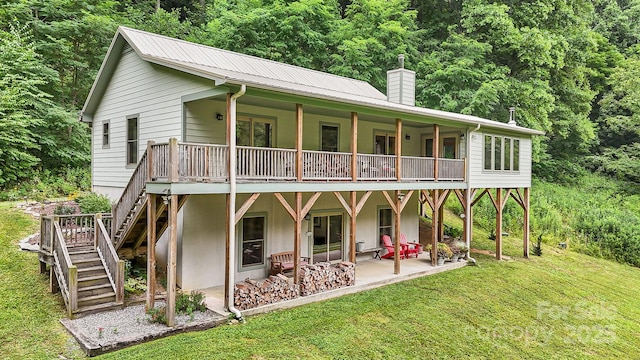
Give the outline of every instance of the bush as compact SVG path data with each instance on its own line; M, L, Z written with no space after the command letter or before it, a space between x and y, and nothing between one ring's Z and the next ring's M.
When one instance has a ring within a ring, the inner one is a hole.
M85 214L102 213L107 213L111 212L112 205L110 199L104 195L98 194L92 192L81 195L77 197L76 201L80 207L81 213Z
M75 214L76 210L73 206L69 206L61 204L58 204L54 210L54 214L57 215L70 215Z
M148 309L146 313L149 317L148 320L153 323L165 324L167 323L166 312L166 306L161 306L163 307L156 307Z
M54 172L48 170L40 171L33 171L29 180L14 184L7 184L4 188L0 189L0 201L17 201L30 200L41 201L48 199L59 197L66 197L72 194L89 190L91 182L90 177L90 172L88 168L65 168L60 171Z
M195 311L200 311L202 312L206 310L204 303L205 295L201 292L193 291L189 294L183 293L179 293L176 299L176 312L179 313L191 315Z

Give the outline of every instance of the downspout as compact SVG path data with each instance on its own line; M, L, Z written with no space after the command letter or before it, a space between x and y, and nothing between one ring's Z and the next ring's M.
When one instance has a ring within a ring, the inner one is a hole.
M472 133L477 131L481 128L481 124L479 122L474 130L470 130L466 140L467 154L467 159L470 152L471 139ZM470 233L465 240L467 248L467 259L470 260L473 265L477 264L476 260L470 256L471 252L469 251L471 250L470 246L471 238ZM466 228L471 229L473 225L473 219L468 215L472 213L471 206L471 200L473 200L469 197L466 199L470 202L468 204L469 208L467 216L464 220L468 222ZM470 167L470 163L471 162L467 161L466 177L467 181L467 195L471 189L470 184L470 178L471 174ZM472 231L470 230L467 232L472 233Z
M230 117L229 119L230 125L229 154L230 152L229 165L230 199L229 202L229 245L230 249L229 264L229 273L228 308L235 316L237 320L242 321L242 315L240 311L234 307L234 287L235 283L234 278L235 271L236 247L235 241L236 236L235 231L236 218L235 214L236 202L236 162L237 160L236 155L237 151L236 144L236 120L237 122L236 105L237 99L245 94L246 90L246 85L242 84L241 89L230 97Z

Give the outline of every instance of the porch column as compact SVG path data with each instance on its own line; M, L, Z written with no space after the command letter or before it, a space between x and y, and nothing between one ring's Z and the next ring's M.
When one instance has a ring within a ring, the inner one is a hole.
M349 256L350 262L355 263L356 261L356 236L357 196L357 191L350 191L350 219ZM357 182L357 157L358 117L356 112L351 112L351 174L352 182Z
M225 265L224 308L228 310L230 303L229 305L230 289L229 291L230 283L230 260L231 252L230 254L231 228L231 211L235 212L235 204L232 209L231 202L231 197L228 192L225 196L226 200L225 243ZM227 93L226 102L226 143L230 148L232 139L231 136L231 93ZM227 151L226 172L230 177L231 171L231 150Z
M177 241L177 228L178 196L172 194L170 197L169 210L169 242L167 268L167 290L166 311L167 325L171 327L175 325L176 278Z
M495 230L496 240L495 238L496 246L496 259L501 261L502 253L502 215L503 211L502 200L502 188L498 188L496 191L496 221Z
M465 189L464 192L464 197L465 201L464 214L465 215L463 228L464 234L464 240L468 249L467 256L471 255L470 254L470 244L472 237L473 218L472 217L472 207L471 203L473 196L471 189Z
M294 283L299 284L299 270L301 254L300 255L301 246L300 239L301 235L302 221L302 192L295 192L295 216L294 220L295 224L294 235Z
M444 239L444 220L443 222L444 214L444 203L442 203L438 208L438 228L437 226L438 234L438 241L443 241Z
M156 207L157 195L153 194L147 194L147 283L146 306L146 310L154 307L155 303L156 268L155 248L156 240Z
M358 126L358 116L356 112L351 112L351 130L352 128L351 135L351 177L353 182L357 181L357 148Z
M400 118L396 118L396 140L395 144L396 164L395 169L396 177L397 181L401 181L402 177L401 170L401 164L402 158L401 160L402 148L402 121Z
M524 188L524 198L523 200L524 204L523 209L524 207L524 216L523 237L523 254L525 258L529 258L529 252L530 230L530 188Z
M439 211L438 200L440 197L440 193L439 195L440 190L434 189L432 198L434 205L432 213L432 220L431 243L431 254L430 252L432 266L437 266L437 246L438 242L439 222L438 218L440 213Z
M350 262L355 263L356 261L356 218L358 210L357 209L357 191L351 191L350 194L350 226L350 235L349 240L350 240L349 244L350 254L349 258Z
M302 181L303 174L302 159L303 158L302 153L303 126L303 111L302 104L296 104L296 138L295 142L296 150L296 178L298 182Z
M400 274L400 251L401 223L401 219L402 203L400 199L400 190L395 190L395 210L396 208L395 225L394 256L394 274Z
M434 176L434 181L438 181L439 176L438 172L439 170L438 166L439 150L439 125L434 123L433 128L433 133L434 131L433 140L433 145L432 151L434 159L434 172L433 170Z

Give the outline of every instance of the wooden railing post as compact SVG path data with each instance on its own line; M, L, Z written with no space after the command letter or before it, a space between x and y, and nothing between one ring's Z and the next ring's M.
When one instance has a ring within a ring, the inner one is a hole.
M125 268L125 264L124 260L119 260L118 263L118 270L117 272L115 281L116 285L116 303L123 303L124 295L124 282Z
M98 246L98 235L100 230L99 228L98 221L101 221L102 219L102 215L101 213L97 213L94 217L94 248L97 248Z
M178 144L176 138L171 138L169 141L169 182L173 183L178 181L179 156L178 155Z
M147 141L147 164L148 168L147 173L147 182L151 182L154 177L153 171L154 167L153 150L153 145L156 143L152 140Z
M74 314L78 307L77 300L78 277L77 270L77 266L71 265L68 269L69 278L68 289L69 303L68 316L71 320Z
M55 243L54 243L56 238L55 233L56 232L55 225L57 223L59 223L59 216L55 215L51 218L50 229L50 237L51 235L50 241L51 239L50 244L51 248L49 252L51 255L53 252L55 247Z
M433 133L434 131L433 140L433 147L432 151L434 159L434 181L438 181L439 175L439 147L440 149L439 142L440 142L439 125L434 123L433 128Z

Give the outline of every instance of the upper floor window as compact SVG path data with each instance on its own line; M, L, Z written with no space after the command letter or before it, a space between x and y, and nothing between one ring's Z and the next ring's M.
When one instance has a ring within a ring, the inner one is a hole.
M138 159L138 135L138 115L134 116L127 117L127 133L126 156L126 161L127 165L136 164Z
M520 140L518 139L501 136L489 135L484 135L483 168L485 170L502 171L519 171L519 146Z
M102 144L103 148L108 148L110 144L110 122L105 120L102 124Z
M392 134L380 132L375 134L374 139L375 142L374 145L375 154L390 155L395 155L395 151L396 141L395 133Z
M439 158L458 159L458 140L456 136L450 136L448 137L441 137L439 147ZM433 148L433 138L426 138L424 142L425 148L425 157L434 157Z
M275 122L274 120L249 117L238 117L236 128L236 139L237 145L241 146L264 147L273 147L273 142Z
M321 127L321 150L323 151L338 152L339 127L335 125L331 125L323 124Z

